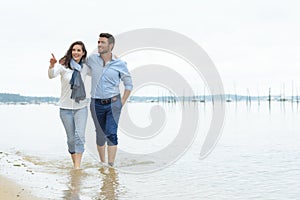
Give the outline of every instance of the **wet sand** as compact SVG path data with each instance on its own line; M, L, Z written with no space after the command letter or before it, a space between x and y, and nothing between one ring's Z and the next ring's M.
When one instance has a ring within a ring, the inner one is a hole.
M4 177L0 175L0 199L3 200L36 200L41 199L32 195L30 189L27 188L19 185L13 181Z

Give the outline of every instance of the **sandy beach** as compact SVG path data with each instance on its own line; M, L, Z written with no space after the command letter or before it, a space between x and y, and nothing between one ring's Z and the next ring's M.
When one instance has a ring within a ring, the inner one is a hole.
M3 200L36 200L41 199L36 197L31 194L30 189L24 187L19 185L13 181L4 177L0 175L0 199Z

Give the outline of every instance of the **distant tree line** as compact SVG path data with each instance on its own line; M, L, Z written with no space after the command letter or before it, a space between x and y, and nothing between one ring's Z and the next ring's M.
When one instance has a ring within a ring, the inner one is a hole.
M58 102L59 98L55 97L45 97L27 96L22 96L19 94L1 93L0 94L0 102L5 103L12 103L10 102L19 103L45 103L54 102Z

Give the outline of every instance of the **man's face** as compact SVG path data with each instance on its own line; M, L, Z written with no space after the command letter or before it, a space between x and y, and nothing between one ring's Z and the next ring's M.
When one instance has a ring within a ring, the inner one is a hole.
M111 52L111 46L113 46L108 43L108 38L102 37L100 37L98 41L98 53L103 54L110 52Z

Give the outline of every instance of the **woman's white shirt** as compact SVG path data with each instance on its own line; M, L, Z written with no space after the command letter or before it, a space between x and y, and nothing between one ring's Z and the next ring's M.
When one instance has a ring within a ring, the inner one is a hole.
M54 68L49 68L48 71L48 75L50 79L57 77L59 74L61 77L61 93L59 103L59 107L65 109L80 109L88 105L88 101L87 99L83 100L78 103L73 99L71 99L71 95L72 91L71 87L70 82L73 72L74 71L59 64L58 64L53 67ZM84 83L89 69L88 68L86 64L83 64L83 67L81 71L81 75Z

